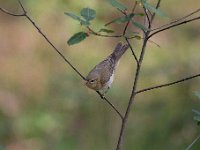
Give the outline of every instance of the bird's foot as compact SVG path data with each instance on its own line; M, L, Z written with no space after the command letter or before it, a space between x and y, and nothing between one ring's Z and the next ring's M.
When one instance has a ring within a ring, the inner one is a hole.
M102 94L100 91L96 91L100 96L102 99L105 99L105 93Z

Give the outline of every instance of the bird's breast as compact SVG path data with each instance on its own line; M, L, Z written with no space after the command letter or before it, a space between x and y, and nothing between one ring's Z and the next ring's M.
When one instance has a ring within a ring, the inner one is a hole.
M110 78L106 84L104 88L106 88L111 87L111 85L114 79L114 73L113 73Z

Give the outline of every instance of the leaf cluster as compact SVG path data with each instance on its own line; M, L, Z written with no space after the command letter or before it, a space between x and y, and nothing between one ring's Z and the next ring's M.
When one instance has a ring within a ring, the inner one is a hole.
M67 41L68 45L73 45L79 43L85 39L91 34L101 36L100 32L101 33L109 34L114 33L114 30L103 27L96 32L90 30L89 26L91 25L91 21L95 19L96 17L96 12L94 9L88 8L83 8L80 12L79 16L73 13L65 12L65 16L66 15L70 17L74 20L79 22L82 25L86 27L86 29L89 29L87 32L83 31L76 33ZM142 13L134 13L132 12L128 13L128 11L127 6L126 6L118 1L116 0L107 0L108 4L109 4L113 7L121 12L122 12L123 16L116 18L105 24L105 26L107 26L113 24L113 23L120 24L128 22L131 22L132 25L138 28L144 32L148 31L149 29L144 25L138 22L134 21L133 17L134 18L136 16L143 17L145 16L146 18L146 14ZM139 2L143 8L152 13L154 13L160 16L165 16L165 13L164 13L160 10L157 9L145 0L137 0L138 4ZM142 39L140 38L135 38L138 39Z

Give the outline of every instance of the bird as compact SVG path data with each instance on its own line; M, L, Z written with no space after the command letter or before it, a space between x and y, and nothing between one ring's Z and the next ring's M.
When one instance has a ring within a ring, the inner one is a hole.
M127 44L122 44L122 42L119 42L116 46L114 50L111 54L98 64L90 71L86 77L86 86L91 89L95 90L97 92L103 91L102 95L104 96L110 88L113 81L116 67L118 64L121 57L126 51L129 47L129 45Z

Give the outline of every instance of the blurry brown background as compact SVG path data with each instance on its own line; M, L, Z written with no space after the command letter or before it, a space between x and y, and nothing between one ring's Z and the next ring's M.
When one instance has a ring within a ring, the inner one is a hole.
M53 50L50 46L38 33L36 29L23 17L19 18L6 15L0 12L0 150L102 150L109 150L114 149L116 143L120 125L120 121L117 115L93 92L85 87L84 83L77 75ZM191 110L195 108L200 110L200 103L194 95L194 91L200 91L200 79L195 79L184 83L170 87L152 91L139 95L136 100L131 113L125 135L125 139L123 147L126 150L153 150L157 149L168 150L185 149L200 132L198 127L193 120L193 114ZM100 37L91 36L81 43L70 47L67 44L68 38L76 32L85 30L77 22L64 15L64 12L74 12L78 14L81 8L88 7L95 9L97 12L97 18L93 23L93 28L97 29L109 21L114 17L122 15L103 0L24 0L23 3L28 13L47 36L85 76L93 66L110 54L115 45L119 41L124 39L108 39ZM171 81L200 72L200 66L199 62L200 58L200 22L197 21L166 31L155 36L152 40L160 45L160 48L150 42L148 45L139 84L140 88ZM107 96L120 110L124 113L132 87L135 63L130 51L128 51L123 57L116 72L116 77L112 87ZM176 18L183 16L200 7L200 1L163 0L161 4L161 8L170 18L164 18L158 17L155 21L155 27L166 23ZM13 12L20 13L20 8L16 0L0 0L0 6ZM132 44L138 55L141 47L141 41L133 40ZM110 27L120 32L122 26L118 25L113 25ZM124 3L131 6L133 2L132 0L126 0ZM196 150L200 148L200 142L193 146Z

